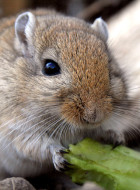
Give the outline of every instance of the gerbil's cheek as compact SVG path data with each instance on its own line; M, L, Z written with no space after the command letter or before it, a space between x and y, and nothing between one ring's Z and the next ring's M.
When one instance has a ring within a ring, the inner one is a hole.
M78 105L77 107L74 102L68 99L63 103L63 105L61 107L61 112L63 119L67 121L67 122L75 125L80 122L80 114L81 112L79 107L78 109Z
M126 93L126 88L121 78L114 77L111 81L111 93L113 97L114 98L118 100L121 100L125 97Z

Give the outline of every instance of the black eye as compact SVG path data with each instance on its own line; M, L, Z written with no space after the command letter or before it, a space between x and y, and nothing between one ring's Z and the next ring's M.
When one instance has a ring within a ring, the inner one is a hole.
M43 69L43 74L50 76L56 75L60 74L60 68L58 64L54 61L49 59L48 58L45 62Z

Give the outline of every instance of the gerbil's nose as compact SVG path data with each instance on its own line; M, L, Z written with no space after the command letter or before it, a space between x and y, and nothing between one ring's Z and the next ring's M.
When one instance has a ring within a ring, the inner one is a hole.
M93 106L90 108L86 108L83 113L83 121L87 123L98 123L102 121L104 117L104 113L100 110L100 108L95 107L97 106Z

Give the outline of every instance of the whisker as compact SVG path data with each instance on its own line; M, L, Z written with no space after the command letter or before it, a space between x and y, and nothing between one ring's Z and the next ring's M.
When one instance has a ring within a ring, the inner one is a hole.
M121 124L124 126L128 125L126 126L128 127L135 130L136 129L137 131L137 125L136 125L132 122L134 122L134 119L130 117L128 121L128 118L127 118L124 120L119 119L118 121L118 116L119 118L123 116L115 112L114 114L113 112L113 117L111 118L112 120L112 124L113 122L118 123L118 126ZM117 115L117 119L116 117Z
M50 140L53 136L57 130L58 130L61 125L61 122L51 134L49 137L48 141L47 139L47 144L48 144ZM60 121L59 120L56 124L61 121L61 118Z
M12 118L12 119L5 123L2 123L4 124L0 126L0 128L5 127L7 124L11 124L9 123L15 120L15 119L19 120L17 119L21 117L21 116L25 116L25 113L23 113L17 116L18 117ZM41 108L36 111L38 111L42 112L43 111L43 108ZM36 113L29 116L30 117L31 117L38 114ZM19 124L21 121L20 119ZM33 111L35 110L33 109L32 109ZM25 119L24 117L23 121ZM40 111L41 109L42 111ZM45 106L44 107L45 109Z
M27 145L30 146L32 144L38 143L37 142L46 132L46 128L34 139L32 139L34 140ZM49 138L48 136L48 139L46 143L46 145L47 147L50 140L53 135L57 130L59 126L58 127L57 126L53 132ZM56 124L57 123L61 121L59 119L58 121L53 123L53 126L50 126L49 129L51 128L52 129ZM41 127L43 127L42 125Z
M41 115L31 118L33 119L26 120L28 119L26 118L25 118L22 120L21 120L17 123L13 125L13 127L17 125L17 127L12 130L1 138L0 141L4 139L6 137L13 133L15 131L19 129L20 128L22 127L20 126L24 126L35 119L46 115L46 113ZM0 131L0 135L4 133L4 131L2 131L1 133ZM18 125L21 121L22 123L23 124ZM23 122L24 120L27 122Z
M44 125L38 126L40 127L36 129L38 130L33 131L35 132L31 134L28 138L26 142L36 133L40 130L42 129L40 128L42 128L52 121L53 119L54 121L54 115L51 117L50 118L53 118L48 121L47 122L47 123L42 124ZM48 125L46 130L46 128L42 131L46 131L49 127L50 130L51 126L51 124L48 128ZM36 139L32 139L35 141L40 135L39 133L39 135L34 138ZM38 124L37 122L37 125L41 123L40 121ZM47 121L48 119L49 118L46 119ZM43 120L43 122L44 122L44 121ZM55 120L55 122L56 122L56 121ZM53 123L52 122L52 124L53 124Z
M69 125L66 123L63 130L64 138L64 142L67 142L68 138L67 140L67 137L69 133L68 134L69 129Z
M59 142L61 142L62 134L66 125L66 122L64 121L61 123L60 132L59 129L57 133L60 133L58 134L59 138Z
M140 111L138 110L130 110L128 109L129 110L125 109L121 108L123 109L117 108L114 112L118 113L118 114L122 114L119 116L123 117L122 116L123 113L123 115L133 117L133 119L136 118L134 119L139 119L140 117Z
M16 137L12 140L14 141L12 141L5 147L3 147L5 148L1 150L3 151L11 144L17 139L21 136L28 131L29 131L36 126L41 123L49 119L47 118L33 125L25 131L24 131ZM5 138L5 137L4 136L4 138Z

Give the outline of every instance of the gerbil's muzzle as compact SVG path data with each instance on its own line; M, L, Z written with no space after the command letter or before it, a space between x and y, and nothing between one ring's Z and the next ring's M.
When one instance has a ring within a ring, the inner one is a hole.
M68 122L75 125L81 127L85 125L83 124L91 124L96 126L98 125L105 120L109 116L112 111L112 100L109 96L105 96L97 100L97 99L89 97L84 95L83 97L78 95L76 95L72 94L74 95L69 95L65 100L62 106L62 117Z
M102 111L100 107L99 107L95 104L90 105L92 106L85 107L83 113L82 117L84 122L93 124L98 123L99 123L104 119L105 115L103 111Z

